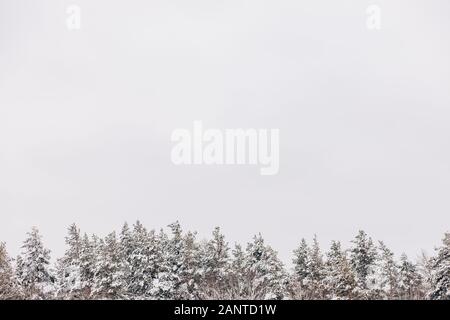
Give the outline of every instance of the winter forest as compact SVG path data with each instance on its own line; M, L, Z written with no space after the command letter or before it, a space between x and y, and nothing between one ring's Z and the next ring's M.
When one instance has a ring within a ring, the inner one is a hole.
M326 251L320 247L316 237L309 242L302 240L293 252L293 265L287 269L277 256L277 252L266 243L261 235L257 235L244 247L237 244L230 247L219 228L214 229L210 240L198 240L195 232L184 232L178 222L169 225L169 232L163 231L147 230L139 221L132 226L125 224L119 233L113 232L103 238L93 235L82 234L76 225L71 225L67 230L65 255L51 263L50 252L45 246L37 227L31 230L24 241L21 254L14 260L9 256L4 244L0 242L0 299L259 299L450 299L450 234L446 232L442 242L430 258L424 254L416 261L412 261L404 254L397 259L391 250L381 241L377 243L362 230L355 236L349 248L343 248L339 242L334 240Z

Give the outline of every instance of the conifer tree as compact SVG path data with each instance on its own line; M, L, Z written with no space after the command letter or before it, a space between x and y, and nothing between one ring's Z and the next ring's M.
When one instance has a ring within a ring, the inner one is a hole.
M94 297L101 299L118 299L123 298L124 292L123 273L123 269L119 245L117 238L116 233L112 232L99 242L96 252L97 259L95 269L93 292Z
M406 299L423 299L423 281L422 277L418 271L416 265L409 261L406 254L402 254L400 259L399 272L399 281L398 285L399 293L399 299L405 300Z
M0 300L6 300L19 298L19 294L17 284L14 273L13 267L11 261L12 261L8 254L6 250L5 244L0 242Z
M339 299L351 299L355 297L356 279L345 252L341 248L340 242L332 241L331 247L327 255L327 259L325 265L325 282L327 298L332 300Z
M325 290L323 281L325 276L324 273L324 266L323 259L319 244L316 235L315 235L313 239L313 243L311 247L308 252L307 275L305 279L306 287L309 292L309 297L313 299L324 299L324 292Z
M291 294L294 298L303 299L307 298L309 294L306 284L306 279L309 274L309 259L308 255L310 250L306 241L304 238L302 238L300 244L294 251L294 257L293 261L294 267L294 272L290 286L292 291Z
M371 238L363 231L360 231L352 242L353 246L350 251L350 263L356 275L356 277L360 298L370 298L372 293L371 290L374 284L372 280L375 273L375 271L377 256L376 249Z
M399 294L399 267L395 261L393 252L381 241L379 243L380 256L379 254L379 289L381 290L381 294L382 298L389 299L397 299Z
M308 275L308 258L309 248L305 239L303 237L299 246L295 251L294 249L294 259L293 261L295 274L300 281L303 281Z
M54 289L53 285L54 281L50 268L50 251L44 247L41 236L37 228L33 226L31 232L27 233L27 237L22 247L22 253L17 262L17 276L26 298L31 299L46 299L51 297Z
M225 295L228 288L229 265L229 248L224 236L220 231L220 228L216 227L213 232L213 238L209 241L205 243L202 253L202 258L201 262L202 268L201 272L202 276L201 287L207 297L211 297Z
M184 299L194 299L199 298L203 295L199 292L206 288L202 285L202 281L205 277L204 271L202 268L202 260L200 248L196 240L196 233L188 231L183 239L183 247L181 256L182 262L180 272L180 281L181 283L179 295Z
M277 253L269 246L264 244L264 240L260 234L253 238L252 242L248 243L246 251L245 266L245 275L248 280L247 292L248 298L255 299L280 299L284 298L287 280L283 265L277 256Z
M57 261L57 266L58 296L62 298L73 299L78 299L82 298L81 260L80 259L82 244L82 240L80 235L80 231L76 225L72 224L68 229L68 234L65 239L67 249L63 257Z
M122 262L122 270L123 280L126 285L126 288L124 288L123 293L125 296L130 297L132 293L129 287L132 280L132 272L131 257L134 250L134 246L133 244L131 232L127 222L125 222L122 227L120 234L120 245L119 243L120 258Z
M228 274L225 292L222 297L224 299L246 299L246 294L247 280L245 268L246 268L246 262L245 253L243 250L241 245L235 243L235 246L231 253L232 253L230 269ZM218 298L217 296L212 298Z
M437 256L431 260L432 273L431 278L431 283L432 287L428 295L430 299L439 300L450 300L450 233L446 233L442 242L442 246L437 249Z
M152 295L157 299L176 299L183 296L182 279L182 264L183 240L182 229L178 221L169 225L171 232L171 237L169 238L162 229L159 234L158 241L159 249L157 255L158 266L157 277L154 279L152 289Z
M151 297L151 290L154 278L156 278L157 272L157 250L156 239L154 230L148 232L144 226L138 221L134 224L132 232L123 230L121 244L125 262L125 270L124 277L127 287L127 291L130 298L137 299L147 299Z
M96 255L99 253L96 250L99 241L97 237L93 236L91 240L87 234L84 234L82 239L80 257L80 268L81 290L81 295L82 299L86 299L91 298L94 286L94 280L96 268Z
M294 296L301 299L323 299L325 294L325 285L324 280L325 276L324 271L324 264L322 255L318 241L316 236L314 236L312 245L310 248L304 239L302 239L300 245L294 252L294 272L296 283L294 291Z

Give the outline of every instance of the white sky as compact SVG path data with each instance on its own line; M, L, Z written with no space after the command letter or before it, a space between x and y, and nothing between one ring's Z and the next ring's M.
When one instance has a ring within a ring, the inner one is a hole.
M300 239L316 233L325 248L333 238L347 243L362 228L376 239L383 240L398 254L404 251L413 257L423 249L431 253L450 226L450 2L446 0L343 1L325 0L236 0L66 1L0 0L0 241L6 241L10 252L15 255L31 225L39 226L53 255L62 255L67 225L75 221L85 232L103 235L139 218L148 228L160 228L176 220L205 237L219 224L230 242L246 242L259 231L287 262ZM260 176L258 166L174 166L170 160L170 133L177 127L191 128L193 120L201 120L206 128L280 128L280 173L275 176ZM68 4L78 4L82 11L82 26L80 31L68 31L64 23ZM366 7L377 3L383 12L380 32L366 29Z

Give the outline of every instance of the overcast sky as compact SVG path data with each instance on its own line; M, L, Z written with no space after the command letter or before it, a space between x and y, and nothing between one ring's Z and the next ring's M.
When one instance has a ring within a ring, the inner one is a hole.
M85 232L103 235L129 221L141 220L148 228L160 228L178 219L186 229L198 230L201 238L208 236L215 225L221 226L229 241L247 242L260 231L286 262L301 238L317 235L325 248L333 238L342 240L346 246L360 228L365 230L375 239L383 240L398 254L404 251L414 258L423 248L431 254L450 224L450 2L446 0L343 1L327 0L200 0L98 1L0 0L0 241L5 241L11 254L17 254L27 231L35 224L43 233L45 242L55 255L62 255L67 225L75 221ZM171 132L176 128L191 128L194 120L201 120L205 128L280 128L280 171L276 176L261 176L256 166L174 166L170 160ZM81 30L69 31L66 27L66 6L77 3L81 9ZM373 3L381 7L381 31L366 29L366 7Z

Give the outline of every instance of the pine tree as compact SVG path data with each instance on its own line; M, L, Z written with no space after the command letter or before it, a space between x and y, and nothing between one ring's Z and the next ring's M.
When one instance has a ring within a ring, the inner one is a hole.
M361 298L370 298L372 293L371 290L373 287L372 277L374 276L377 256L376 249L371 238L363 231L360 231L352 242L354 245L350 252L350 263L355 273L358 286L358 290Z
M51 297L53 289L54 278L50 270L50 251L44 247L41 236L37 228L33 227L31 232L27 233L28 236L22 247L23 250L21 255L17 262L18 279L26 298L31 299L45 299Z
M450 300L450 233L446 233L444 237L442 246L437 249L437 256L431 260L432 273L431 278L431 283L432 287L428 295L430 299L439 300Z
M307 268L307 275L305 279L305 285L309 293L309 298L314 299L324 299L324 286L323 282L324 278L324 266L323 259L319 244L316 236L313 237L313 243L311 247L308 251Z
M231 265L226 278L226 285L222 289L221 295L211 297L218 299L284 299L286 292L287 278L283 266L276 253L270 246L265 245L264 241L261 235L254 237L252 242L248 243L246 250L244 252L240 245L236 245L232 253Z
M425 297L428 298L428 293L431 292L432 284L433 269L432 262L432 258L429 257L426 252L422 250L417 262L417 270L423 280L422 283L424 294Z
M201 272L202 276L201 286L204 296L218 298L226 294L228 287L227 283L229 274L230 263L229 258L229 248L224 236L220 231L220 228L216 227L213 232L213 238L209 241L205 243L202 252L202 258L201 262L202 268Z
M127 285L127 291L130 298L137 299L147 299L151 297L151 290L153 282L157 275L157 250L156 239L154 229L149 232L138 220L134 225L128 240L127 241L128 236L122 236L122 246L126 256L125 260L127 265L125 276L125 281ZM127 233L123 231L122 234Z
M382 297L388 299L397 299L399 295L399 268L396 263L394 259L394 255L392 251L381 241L379 243L380 256L379 257L379 277L380 275L379 283L379 287Z
M116 233L112 232L99 242L99 245L97 251L97 258L95 270L93 294L95 298L104 299L118 299L123 298L123 291L124 287L123 278L123 269L119 245L117 238Z
M305 239L302 239L300 244L298 248L294 251L294 261L293 259L294 266L294 270L296 277L297 275L298 280L303 281L308 275L308 258L309 248Z
M246 261L245 254L240 244L236 244L232 252L231 265L228 277L226 286L227 288L222 298L225 299L245 299L246 295L246 274L245 276Z
M356 279L345 252L341 248L340 242L332 241L331 247L327 255L327 259L325 265L325 277L324 282L325 282L327 298L332 300L339 299L339 300L346 299L351 299L355 297Z
M135 248L130 229L129 228L128 223L125 222L122 228L120 235L120 243L119 247L120 253L120 258L122 261L122 270L123 280L126 285L123 291L124 296L129 297L137 295L132 288L133 284L133 277L132 270L133 268L132 255Z
M283 299L285 292L287 280L283 265L277 256L277 253L270 246L266 246L260 233L258 236L254 236L253 241L247 244L245 263L245 275L247 279L247 294L249 299Z
M306 284L306 279L309 274L308 264L309 266L309 257L308 257L310 250L306 241L303 237L297 249L294 250L294 257L293 261L294 267L294 272L290 286L291 294L294 298L303 299L308 298L309 294Z
M181 283L179 295L184 299L194 299L199 298L203 295L199 291L203 288L201 279L206 277L204 271L201 267L202 261L200 248L196 240L196 233L188 231L183 240L183 247L181 257L182 260L180 272L180 281Z
M294 280L291 291L295 298L304 299L323 299L325 296L325 285L324 280L325 276L324 271L324 265L323 258L318 241L316 236L314 236L312 245L310 248L304 239L302 239L300 245L294 252Z
M402 254L400 259L399 272L399 281L398 285L399 293L399 299L405 300L416 299L423 299L423 287L422 278L417 269L416 265L409 261L406 255Z
M182 229L178 221L169 225L171 231L171 235L170 239L161 229L158 239L159 249L157 255L158 267L157 276L154 280L151 292L153 297L157 299L178 299L184 295L184 288L181 287L182 283L182 267L183 241Z
M160 275L155 285L163 299L192 299L198 295L198 287L200 279L199 260L200 262L199 249L195 240L195 233L188 232L185 236L178 221L169 225L171 232L171 238L162 238L161 247L163 251L162 260L162 268L160 268Z
M82 240L80 235L80 231L76 225L72 224L68 229L68 234L65 238L67 249L63 257L59 259L57 264L58 286L58 296L62 298L73 299L78 299L82 298L81 260Z
M5 244L0 242L0 300L6 300L19 298L19 294L15 277L13 267L11 263L11 259L8 254L6 250Z
M97 237L95 236L92 237L92 242L89 238L87 234L84 234L81 245L80 260L80 268L81 290L81 298L86 299L91 297L94 286L94 282L96 263L96 253L97 255L96 249L99 241Z

